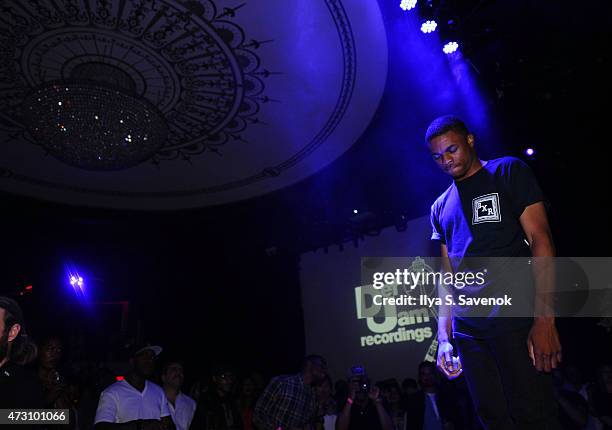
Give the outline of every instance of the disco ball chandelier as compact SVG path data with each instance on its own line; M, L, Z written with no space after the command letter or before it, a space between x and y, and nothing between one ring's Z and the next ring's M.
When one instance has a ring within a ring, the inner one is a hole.
M63 162L82 169L98 171L108 171L125 169L150 159L165 142L168 131L164 117L152 103L135 95L132 84L120 70L104 65L91 65L82 68L68 80L45 83L35 89L25 98L22 108L23 120L30 134L52 155Z

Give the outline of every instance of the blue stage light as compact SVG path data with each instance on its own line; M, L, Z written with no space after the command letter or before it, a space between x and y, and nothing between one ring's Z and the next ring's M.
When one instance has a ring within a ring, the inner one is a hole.
M525 150L525 154L528 156L533 156L535 154L535 150L532 148L528 148Z
M417 4L417 0L402 0L400 4L400 8L405 11L411 10L411 9L415 8L416 4Z
M426 20L421 26L421 31L426 34L436 31L437 25L436 21L432 20Z
M457 51L459 47L459 45L457 42L453 41L445 44L443 48L443 52L446 54L451 54Z
M71 274L69 280L71 286L76 289L77 288L82 289L84 285L84 280L81 275L75 274Z

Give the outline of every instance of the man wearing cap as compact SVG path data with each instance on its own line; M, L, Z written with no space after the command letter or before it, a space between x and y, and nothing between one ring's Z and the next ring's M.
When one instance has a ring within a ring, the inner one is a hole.
M42 389L35 376L25 371L22 366L35 358L36 354L36 347L28 338L25 328L23 314L18 304L11 298L0 296L0 409L31 409L43 408L44 400ZM22 424L19 428L26 429Z
M162 350L160 346L146 346L136 350L130 360L132 368L126 378L111 385L102 392L96 413L95 430L119 429L124 430L174 430L175 426L170 416L171 415L166 397L162 388L156 384L148 380L152 375L155 369L155 360Z

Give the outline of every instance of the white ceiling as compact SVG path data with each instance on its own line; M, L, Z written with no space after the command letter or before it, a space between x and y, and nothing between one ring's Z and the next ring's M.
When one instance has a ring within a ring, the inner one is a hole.
M73 204L121 208L170 209L207 206L249 198L276 190L312 175L348 150L368 126L381 98L387 74L387 45L383 23L376 0L244 0L240 1L114 0L6 0L0 18L0 137L0 190ZM85 170L62 161L29 134L21 112L23 100L37 87L47 82L74 78L75 70L87 63L103 63L125 71L137 95L155 105L164 116L170 134L163 146L137 166L111 171Z

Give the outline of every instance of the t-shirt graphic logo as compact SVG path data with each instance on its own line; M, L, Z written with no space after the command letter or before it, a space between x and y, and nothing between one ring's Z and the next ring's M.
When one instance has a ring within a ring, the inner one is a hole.
M501 222L501 216L498 192L477 197L473 199L473 215L472 224L476 224L486 222Z

